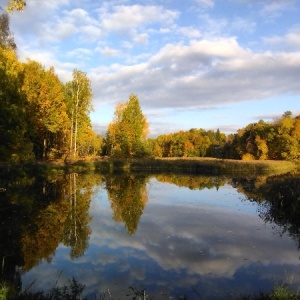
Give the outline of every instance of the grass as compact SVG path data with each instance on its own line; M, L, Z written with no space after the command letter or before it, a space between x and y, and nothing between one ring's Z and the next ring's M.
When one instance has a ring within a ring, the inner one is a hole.
M9 288L6 284L2 283L0 286L0 300L4 300L8 299L9 293Z
M61 287L56 287L45 293L42 291L31 291L29 288L19 294L15 293L12 294L8 285L2 283L0 286L0 300L50 300L59 299L61 300L88 299L81 295L84 293L85 286L78 282L74 278ZM260 293L257 295L243 295L233 298L229 296L224 299L239 300L300 300L300 294L290 291L286 285L282 284L277 286L269 293ZM127 292L125 292L127 299L138 300L155 300L155 298L150 297L144 289L140 290L129 287ZM111 300L115 299L109 290L93 296L93 299L97 300ZM170 298L179 300L183 299L188 300L188 296L184 295L185 296L177 296L177 298ZM202 299L201 294L199 294L199 300Z
M250 296L243 296L233 299L236 300L300 300L300 295L298 292L294 293L288 289L287 285L283 284L276 286L271 292L267 294L265 293L259 293L258 295L254 296L248 295Z
M27 166L27 168L38 172L44 174L64 172L71 173L75 172L80 173L95 171L102 173L127 172L129 171L136 172L146 172L157 173L166 172L211 175L271 175L282 174L294 171L300 170L300 165L296 163L288 161L273 161L269 160L263 161L246 161L226 159L208 158L150 158L128 159L99 158L74 160L67 163L62 160L39 162L34 165Z
M292 162L286 161L242 161L225 159L207 158L157 158L155 159L132 159L127 162L130 166L130 171L141 171L168 172L201 174L214 175L226 174L231 175L270 175L281 174L293 171L297 169L298 165Z

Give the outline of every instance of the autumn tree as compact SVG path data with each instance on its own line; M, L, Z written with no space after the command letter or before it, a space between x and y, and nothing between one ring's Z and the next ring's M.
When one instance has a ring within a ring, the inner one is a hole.
M211 130L207 131L200 129L193 128L185 132L183 130L174 133L161 135L154 139L149 140L149 147L152 155L160 157L193 157L216 156L222 156L222 151L218 148L222 148L225 143L226 139L225 135L219 131L215 132Z
M9 12L13 12L14 10L21 11L25 8L26 4L26 1L22 0L9 0L8 3L7 9Z
M146 139L148 132L148 124L145 116L144 116L140 107L139 100L137 96L133 94L130 94L128 102L117 105L115 111L114 118L113 122L109 124L107 135L108 150L109 154L113 156L132 157L146 156Z
M226 145L226 152L229 153L228 158L242 159L246 160L263 160L267 159L278 160L291 160L296 161L300 160L299 117L293 118L291 112L287 111L278 119L273 122L266 122L261 120L257 123L248 124L245 128L240 129L234 136L230 143Z
M26 104L21 92L21 88L23 80L23 66L19 61L15 51L16 47L12 34L9 28L9 18L7 14L1 14L0 17L0 96L0 154L1 160L9 160L15 162L19 162L33 160L32 144L27 133L28 127L28 121L26 111Z
M99 155L101 152L102 145L103 141L103 138L99 135L98 135L93 131L91 127L87 127L79 136L78 141L78 152L80 156L91 156L93 157Z
M90 119L89 114L92 109L91 101L92 99L92 93L90 80L84 72L75 69L73 72L73 77L72 81L68 82L65 87L65 97L67 105L68 110L68 114L70 121L70 126L69 130L70 134L69 141L69 155L73 158L78 156L78 140L80 139L80 135L84 134L88 128L91 128L91 123Z
M296 119L292 117L292 112L288 111L283 114L281 118L275 122L276 135L272 142L272 149L276 149L274 159L293 160L300 160L300 155L299 151L300 147L300 142L295 133L295 129Z
M16 162L32 160L33 156L32 149L32 144L27 134L28 127L28 123L26 115L24 99L21 94L22 77L23 67L19 61L14 51L0 47L0 128L0 154L1 160L10 160Z
M22 240L22 251L24 262L22 269L24 271L28 271L39 263L43 258L49 262L51 261L53 254L61 241L63 235L64 225L66 221L68 213L70 209L66 200L62 198L52 202L46 207L37 211L35 215L32 213L31 227L35 228L35 230L27 230L23 233Z
M129 234L131 235L135 233L138 227L138 224L144 209L148 200L148 194L146 186L147 176L130 174L124 174L120 175L108 175L105 182L109 201L111 202L111 208L112 206L114 220L118 222L124 222L126 228Z
M68 181L68 186L66 189L67 197L69 200L70 210L64 226L63 243L70 248L70 257L73 259L82 256L88 247L88 243L91 230L89 223L91 219L89 212L92 195L98 190L94 188L101 182L101 176L97 174L80 174L72 173L65 176Z
M49 154L53 156L57 155L64 148L63 141L69 121L67 114L67 108L64 99L64 90L62 84L52 68L46 71L41 64L35 61L28 60L24 69L24 80L22 89L26 98L28 114L31 122L31 129L30 134L32 139L35 143L35 152L38 157L48 158Z

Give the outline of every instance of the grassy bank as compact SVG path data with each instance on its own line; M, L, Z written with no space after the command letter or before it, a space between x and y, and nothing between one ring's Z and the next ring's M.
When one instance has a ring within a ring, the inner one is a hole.
M86 172L95 171L103 173L132 172L171 173L217 175L221 174L228 175L269 175L282 174L290 172L297 172L300 168L299 164L288 161L244 161L224 159L206 158L166 158L144 159L122 159L99 158L95 159L83 159L66 163L63 161L55 161L39 162L34 165L26 166L42 173L62 171L67 172ZM5 169L12 169L17 167L6 165Z
M134 160L130 161L130 170L142 170L144 169L154 171L189 173L204 174L211 174L215 175L220 174L243 174L245 175L278 174L290 172L297 169L297 164L286 161L242 161L225 159L205 158L158 158L160 159L142 160Z
M75 171L96 170L102 172L115 172L122 171L143 172L162 173L160 172L181 173L185 173L215 175L223 174L234 175L267 175L280 174L295 171L299 168L299 165L288 161L243 161L208 158L157 158L155 159L129 159L125 160L110 159L106 159L95 161L78 161L68 165L65 167L70 171Z

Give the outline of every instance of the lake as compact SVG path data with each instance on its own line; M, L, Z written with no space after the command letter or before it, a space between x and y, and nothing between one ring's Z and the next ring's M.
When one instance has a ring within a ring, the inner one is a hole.
M291 175L267 177L239 178L220 176L206 176L163 174L142 174L124 173L109 175L93 173L77 174L54 173L49 176L24 175L2 178L0 196L1 238L0 255L2 266L1 280L10 281L21 290L31 289L45 291L64 284L73 278L86 286L83 293L89 300L106 296L106 299L133 299L140 291L150 299L220 299L267 292L283 282L293 291L300 291L300 262L299 258L300 224L300 177Z

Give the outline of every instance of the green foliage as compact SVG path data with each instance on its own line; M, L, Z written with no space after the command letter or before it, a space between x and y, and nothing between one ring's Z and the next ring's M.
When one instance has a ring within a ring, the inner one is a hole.
M270 296L271 300L287 300L296 299L296 296L294 299L294 294L289 290L288 289L285 285L279 285L271 292Z
M142 157L147 156L146 143L146 137L148 133L148 125L146 118L143 114L139 104L139 100L137 96L132 94L129 98L128 102L121 104L117 104L115 111L115 117L113 122L109 124L107 135L107 146L108 154L114 157L120 158L135 157Z
M9 295L9 288L6 284L2 283L1 285L0 283L0 300L7 300Z

